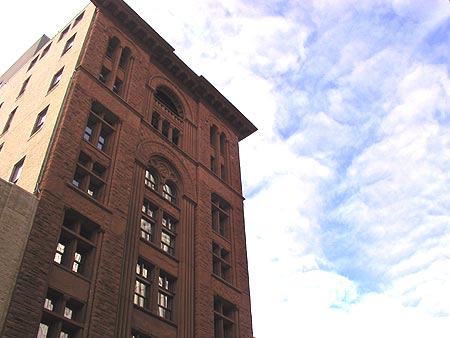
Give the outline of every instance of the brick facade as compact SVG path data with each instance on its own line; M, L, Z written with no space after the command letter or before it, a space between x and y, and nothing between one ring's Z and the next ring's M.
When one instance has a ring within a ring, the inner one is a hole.
M10 130L3 137L10 153L27 157L22 173L17 183L36 193L39 202L1 337L57 337L64 332L70 337L107 337L252 338L252 330L238 142L257 129L204 78L196 75L174 55L171 47L122 1L91 1L77 27L78 48L62 67L72 75L59 84L50 104L55 111L50 122L45 121L46 133L40 132L44 149L33 158L29 144L8 145L17 129ZM7 177L15 160L0 164L0 174ZM11 80L20 83L25 75L22 70ZM35 100L28 100L31 111Z

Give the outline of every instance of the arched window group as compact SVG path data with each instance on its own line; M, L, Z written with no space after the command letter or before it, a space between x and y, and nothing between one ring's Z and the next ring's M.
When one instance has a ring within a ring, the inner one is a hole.
M147 168L145 172L145 178L144 182L146 187L160 194L166 200L173 204L177 204L177 188L173 181L167 180L162 182L157 173L153 168Z
M114 36L109 39L101 69L99 75L99 80L112 90L118 95L123 96L128 74L128 70L131 58L131 52L130 48L122 46L120 40Z
M154 96L155 101L154 108L151 118L151 125L173 144L180 147L181 139L181 134L180 130L181 124L184 115L182 106L176 95L166 87L160 86L156 88Z

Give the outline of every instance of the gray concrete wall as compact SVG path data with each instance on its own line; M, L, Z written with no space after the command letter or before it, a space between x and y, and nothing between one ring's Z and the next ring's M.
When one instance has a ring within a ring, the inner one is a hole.
M22 258L33 222L38 202L38 200L35 196L15 185L0 179L0 333L2 330L13 290L15 285Z

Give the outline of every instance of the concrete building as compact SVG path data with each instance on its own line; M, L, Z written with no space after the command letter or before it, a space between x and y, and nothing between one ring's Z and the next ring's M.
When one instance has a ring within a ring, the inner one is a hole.
M238 142L257 130L252 123L202 76L198 76L174 54L174 49L122 0L92 0L90 4L52 39L42 37L0 79L0 170L0 235L2 270L0 309L0 336L4 338L98 338L102 337L167 338L252 338L252 326Z

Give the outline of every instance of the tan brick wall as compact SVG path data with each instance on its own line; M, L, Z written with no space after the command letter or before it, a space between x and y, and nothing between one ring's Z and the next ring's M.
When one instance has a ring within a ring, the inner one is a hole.
M20 188L10 183L0 179L0 333L2 330L3 326L12 293L16 283L16 279L31 227L33 223L35 213L38 201L37 198Z
M94 5L89 5L86 9L82 20L73 28L74 19L65 27L70 26L69 31L59 42L60 32L33 57L5 84L0 89L0 102L4 102L0 110L0 135L3 130L10 113L18 106L16 113L8 131L0 136L0 144L4 145L0 153L0 177L8 181L14 166L21 158L26 157L22 173L17 184L30 192L34 192L39 175L65 96L68 87L82 48L95 9ZM40 131L31 135L37 116L48 104L49 107L44 125ZM64 66L62 78L58 85L49 91L50 84L53 76ZM66 41L76 34L74 45L62 56ZM30 75L31 77L25 92L18 97L23 83ZM52 44L47 54L41 58L42 52L48 44ZM39 54L39 59L32 68L28 70L30 63Z

